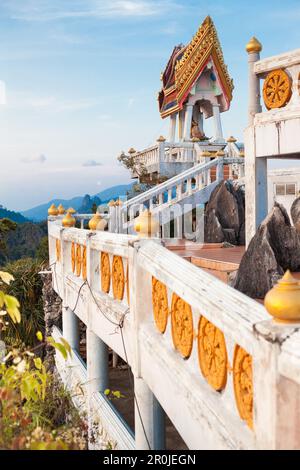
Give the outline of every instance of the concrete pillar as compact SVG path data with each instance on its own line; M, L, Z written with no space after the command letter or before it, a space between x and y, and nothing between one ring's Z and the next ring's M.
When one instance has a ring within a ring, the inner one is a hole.
M137 450L161 450L165 449L165 415L163 410L148 386L142 378L135 378L134 384L136 401L135 404L135 441Z
M177 118L177 114L172 114L170 117L170 123L169 136L169 140L170 142L174 142L175 140L176 128Z
M88 384L90 395L98 391L103 392L109 387L108 364L108 347L99 337L94 334L91 330L87 329L86 333L87 337L87 368Z
M254 72L254 65L260 58L260 51L262 50L262 46L256 38L252 38L246 47L248 54L248 64L249 96L248 115L249 125L253 124L255 114L262 111L261 103L260 88L260 80Z
M203 114L201 111L202 110L199 110L198 119L198 124L199 130L203 133L204 133Z
M220 182L224 180L224 159L222 158L218 158L217 172L216 177L218 182Z
M68 342L72 349L79 351L79 327L78 318L74 312L68 307L63 307L62 312L62 318L63 336L67 342Z
M213 111L214 124L215 132L215 141L219 141L220 142L224 141L222 128L220 112L220 105L218 104L214 104L212 105Z
M191 129L193 113L193 105L188 103L186 106L185 116L184 125L184 131L183 140L187 141L191 140Z

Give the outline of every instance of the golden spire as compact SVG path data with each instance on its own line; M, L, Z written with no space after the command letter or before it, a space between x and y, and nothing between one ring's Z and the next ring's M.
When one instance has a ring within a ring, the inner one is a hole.
M58 211L58 214L61 215L65 214L65 210L62 204L59 204L58 209L57 207Z
M62 225L67 228L74 227L76 222L76 220L72 215L70 211L67 211L67 212L62 221Z
M51 216L57 216L59 212L55 204L53 204L49 207L48 211L48 215Z
M101 215L98 212L94 214L94 216L90 219L89 224L89 229L92 230L104 230L107 224L105 220L106 219L103 219Z
M283 323L291 323L300 322L300 284L298 280L292 276L291 272L288 270L283 277L267 294L264 301L265 306L269 314L274 317L275 321Z
M252 37L246 46L246 50L248 53L248 54L256 52L261 52L262 48L262 44L254 37Z
M67 208L67 212L71 214L75 214L76 212L77 211L73 208L71 206L68 210Z

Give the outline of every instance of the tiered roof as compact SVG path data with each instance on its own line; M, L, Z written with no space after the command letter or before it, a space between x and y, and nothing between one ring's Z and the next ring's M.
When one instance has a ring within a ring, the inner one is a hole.
M226 102L225 111L229 108L232 98L233 82L229 75L223 56L222 49L218 38L216 29L211 18L208 16L204 21L190 43L186 46L180 45L175 47L172 53L165 70L162 75L163 86L158 98L160 111L162 118L166 117L182 109L184 103L191 89L209 61L213 61Z

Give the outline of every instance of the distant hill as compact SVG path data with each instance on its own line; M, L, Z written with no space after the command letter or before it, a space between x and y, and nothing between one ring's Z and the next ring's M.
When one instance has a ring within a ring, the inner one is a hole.
M82 205L89 213L89 211L84 200L84 197L86 200L88 195L73 198L68 200L62 199L54 199L46 203L27 210L20 213L28 219L38 222L47 219L48 209L53 202L56 205L63 204L64 208L72 207L82 213ZM121 196L125 196L132 186L132 183L125 185L119 185L108 188L91 197L92 204L96 197L100 199L102 204L107 202L112 199L115 199Z
M7 253L7 260L13 261L22 258L31 257L35 257L37 248L38 248L43 237L47 236L47 222L34 223L28 222L24 224L18 224L15 230L9 232L6 237Z
M0 219L5 218L12 220L14 222L19 223L23 223L28 222L28 219L25 217L20 213L12 211L9 210L4 208L0 208Z

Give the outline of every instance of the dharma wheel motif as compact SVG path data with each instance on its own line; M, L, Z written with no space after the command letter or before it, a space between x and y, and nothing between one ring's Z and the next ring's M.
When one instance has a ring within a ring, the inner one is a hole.
M280 108L286 105L290 99L292 91L292 86L290 78L288 74L283 70L279 69L273 71L268 74L264 82L263 90L263 94L264 102L268 110L269 109Z
M236 402L241 419L245 420L251 429L253 426L253 389L252 366L252 357L242 348L238 345L236 345L234 353L233 370L233 375L234 389Z
M76 249L75 244L76 243L72 242L71 249L71 258L72 272L75 273L76 261Z
M58 239L56 239L56 261L59 262L60 262L61 258L61 241Z
M155 323L157 328L162 334L165 332L167 325L169 311L168 304L168 299L166 286L162 283L153 277L152 278L152 298L153 312Z
M227 380L227 353L225 339L223 333L214 325L204 317L202 316L199 323L198 344L198 355L201 372L207 381L215 390L220 391L225 388Z
M108 253L102 252L101 253L101 288L104 293L109 293L110 287L111 276L110 271L110 262Z
M176 294L173 294L172 299L171 315L172 325L172 334L173 342L175 347L181 354L184 358L188 358L191 353L193 345L193 323L192 310L189 304L188 304Z
M82 265L82 256L81 245L79 244L77 244L76 249L76 275L80 277Z
M124 270L122 257L120 256L114 256L113 258L112 269L112 280L113 294L114 298L118 300L122 300L124 296L125 280Z
M87 250L85 245L82 250L82 276L85 281L87 278Z

